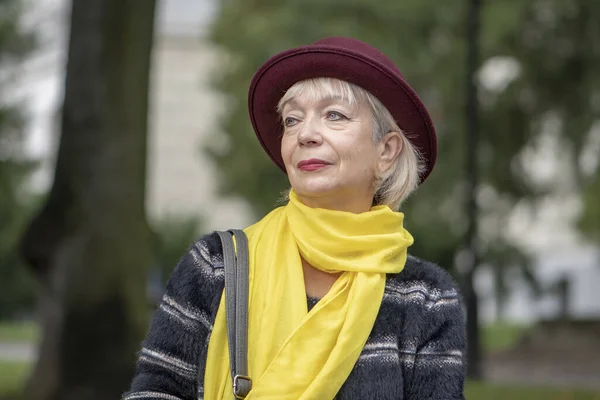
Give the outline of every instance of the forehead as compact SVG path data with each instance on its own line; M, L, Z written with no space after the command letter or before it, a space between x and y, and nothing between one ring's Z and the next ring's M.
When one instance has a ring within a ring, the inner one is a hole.
M329 78L317 78L308 80L300 81L288 89L278 104L278 111L281 113L287 104L296 105L300 102L312 102L339 101L347 103L353 106L360 105L363 101L359 88L351 84L337 79Z

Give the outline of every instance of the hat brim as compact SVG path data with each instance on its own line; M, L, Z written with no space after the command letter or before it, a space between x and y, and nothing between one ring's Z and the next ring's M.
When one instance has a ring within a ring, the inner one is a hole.
M277 109L278 102L287 90L297 82L302 80L321 77L337 78L360 86L376 96L389 111L412 144L419 150L425 161L425 169L419 178L422 183L430 174L437 158L437 144L434 126L424 105L416 93L403 78L401 74L378 61L359 53L333 46L317 46L311 45L295 48L278 54L267 61L256 73L250 86L248 99L250 119L259 141L272 160L285 172L285 166L281 156L281 138L283 127Z

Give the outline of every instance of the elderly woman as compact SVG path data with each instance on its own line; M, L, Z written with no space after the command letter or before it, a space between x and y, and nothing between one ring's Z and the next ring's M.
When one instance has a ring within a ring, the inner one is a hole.
M375 48L354 39L335 37L279 53L267 61L256 74L249 89L249 116L260 143L276 165L287 173L291 187L287 204L272 211L256 224L245 229L249 245L248 367L253 386L245 399L463 399L465 333L460 298L454 282L446 272L434 264L406 255L413 238L403 226L403 214L397 211L401 204L431 172L437 155L434 127L424 105L392 62ZM216 232L195 242L174 271L139 357L136 376L126 399L232 399L224 297L223 248Z

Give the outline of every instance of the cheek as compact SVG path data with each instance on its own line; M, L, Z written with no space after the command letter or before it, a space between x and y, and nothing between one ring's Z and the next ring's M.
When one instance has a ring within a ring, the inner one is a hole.
M344 143L342 151L345 155L346 160L352 163L354 168L359 168L364 167L368 164L370 166L374 159L376 150L373 145L369 137L369 140L356 140L346 143Z
M283 160L286 165L290 162L291 157L293 153L293 144L289 139L284 136L282 139L281 144L281 155Z
M363 143L359 146L355 146L348 151L348 164L353 174L361 180L366 178L373 179L375 175L376 165L376 154L371 142L367 143Z

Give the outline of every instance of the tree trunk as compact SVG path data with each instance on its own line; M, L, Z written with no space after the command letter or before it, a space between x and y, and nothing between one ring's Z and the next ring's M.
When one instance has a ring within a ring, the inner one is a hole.
M38 361L27 387L27 398L34 400L117 399L127 389L133 372L135 356L147 327L146 272L152 261L150 233L145 214L146 151L149 70L154 20L155 0L87 0L72 2L71 28L62 119L62 129L54 182L46 204L32 222L22 241L22 252L41 283L40 310L43 334Z
M466 94L466 107L465 112L467 130L466 151L467 200L466 205L466 213L468 217L468 226L465 237L465 243L468 255L466 259L469 264L463 267L464 275L464 294L467 311L467 336L468 342L467 365L467 373L470 378L476 380L482 378L481 363L481 350L479 332L478 300L474 285L474 273L479 263L479 257L477 245L478 232L477 227L479 213L476 199L479 180L478 172L479 168L478 158L479 142L479 109L476 73L479 67L479 45L481 0L468 0L467 27Z
M472 273L468 273L463 287L463 291L466 305L467 319L467 339L468 343L467 362L467 375L472 380L481 380L483 376L481 364L481 343L479 317L478 298L474 286L474 277Z

